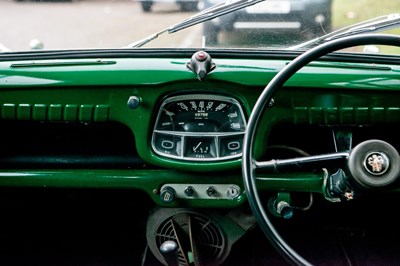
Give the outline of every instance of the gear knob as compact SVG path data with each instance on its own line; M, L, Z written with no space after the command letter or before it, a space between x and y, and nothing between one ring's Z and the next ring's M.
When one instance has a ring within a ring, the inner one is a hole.
M161 244L160 248L160 253L161 253L164 259L168 266L179 266L178 256L178 246L176 242L171 240L168 240Z

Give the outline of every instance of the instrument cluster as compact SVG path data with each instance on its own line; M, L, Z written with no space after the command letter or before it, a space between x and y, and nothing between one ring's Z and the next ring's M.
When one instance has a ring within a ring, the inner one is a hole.
M184 160L199 161L210 161L225 160L240 157L242 153L242 143L246 125L246 122L242 108L238 101L230 97L206 94L197 94L195 95L184 95L171 97L164 100L159 110L153 132L152 139L152 148L159 155L166 157Z

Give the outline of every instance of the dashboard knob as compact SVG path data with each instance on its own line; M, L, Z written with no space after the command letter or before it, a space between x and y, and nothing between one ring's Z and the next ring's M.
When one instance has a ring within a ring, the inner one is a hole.
M184 191L184 194L189 197L192 197L194 194L194 188L191 186L187 186Z
M128 100L127 104L130 109L134 109L138 108L141 102L141 99L137 96L130 96Z
M162 202L168 204L172 203L175 199L175 191L172 187L166 186L162 188L160 194L160 198Z
M276 205L276 210L279 215L283 218L285 219L289 219L293 217L294 212L293 208L290 205L290 204L285 201L279 201Z
M217 192L215 187L211 186L206 189L206 193L209 197L213 197L216 196Z

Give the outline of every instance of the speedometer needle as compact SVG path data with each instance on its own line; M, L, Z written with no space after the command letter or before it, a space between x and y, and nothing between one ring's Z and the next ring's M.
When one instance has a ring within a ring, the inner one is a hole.
M199 147L202 143L203 142L199 142L197 146L193 148L194 153Z
M166 114L167 115L171 117L171 116L176 115L174 113L165 109L164 110Z

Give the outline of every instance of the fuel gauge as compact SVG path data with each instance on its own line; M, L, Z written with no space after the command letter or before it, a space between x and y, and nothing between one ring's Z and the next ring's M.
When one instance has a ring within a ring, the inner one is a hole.
M216 148L215 141L213 137L188 137L186 143L185 147L186 147L185 155L186 157L197 158L201 159L202 158L212 158L216 157Z
M200 141L196 146L192 146L192 152L195 154L208 154L210 151L210 144L202 141Z

